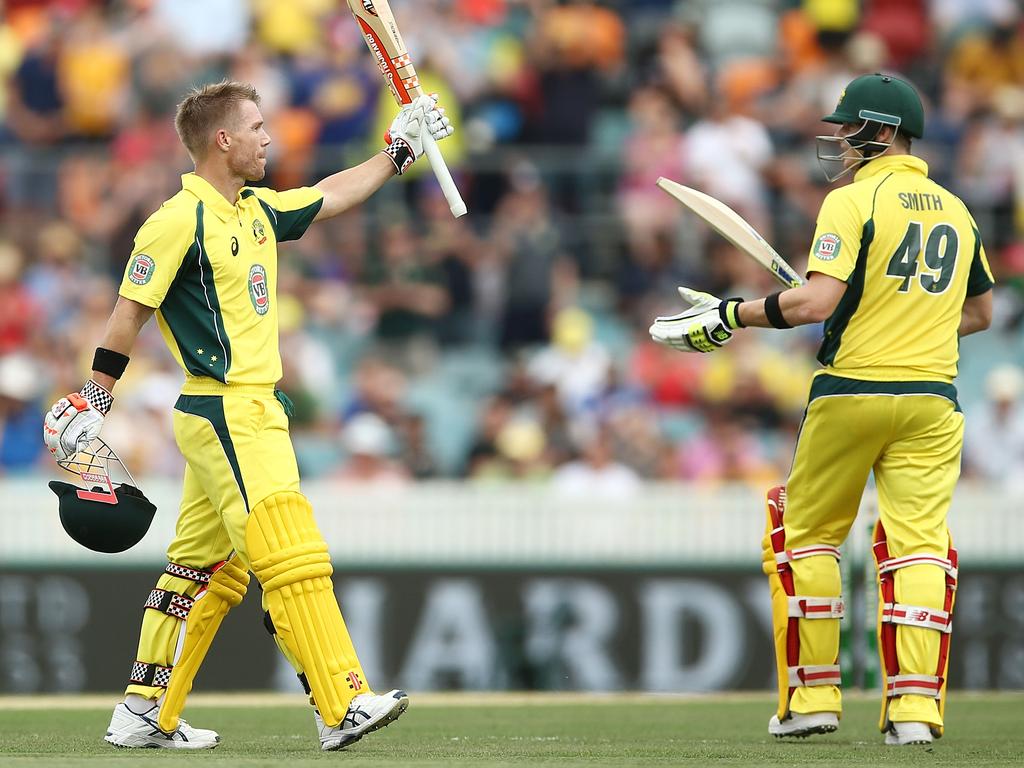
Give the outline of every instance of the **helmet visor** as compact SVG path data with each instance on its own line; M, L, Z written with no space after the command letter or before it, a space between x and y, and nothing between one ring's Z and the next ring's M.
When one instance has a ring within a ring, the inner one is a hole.
M880 141L876 138L884 124L871 120L866 120L858 129L835 135L820 135L816 137L816 152L817 158L828 181L833 182L854 171L862 164L880 156L890 148L895 137L895 132L888 141Z

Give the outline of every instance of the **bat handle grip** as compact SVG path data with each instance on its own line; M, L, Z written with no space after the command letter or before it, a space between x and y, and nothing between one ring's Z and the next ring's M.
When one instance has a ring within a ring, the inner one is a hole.
M424 127L424 133L422 141L424 152L435 175L452 213L455 218L459 218L467 213L467 208L454 181L441 153L432 135Z

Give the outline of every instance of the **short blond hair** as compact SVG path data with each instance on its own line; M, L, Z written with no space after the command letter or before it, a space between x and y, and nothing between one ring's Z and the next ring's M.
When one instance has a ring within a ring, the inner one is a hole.
M220 82L195 87L178 106L175 117L175 127L180 139L194 160L204 157L211 137L211 133L231 120L240 102L248 100L259 106L260 98L256 90L252 85L233 81L225 80Z

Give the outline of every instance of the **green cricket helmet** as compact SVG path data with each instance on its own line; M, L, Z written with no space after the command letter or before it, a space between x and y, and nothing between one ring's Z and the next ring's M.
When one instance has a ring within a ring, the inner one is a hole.
M843 90L836 108L832 113L822 118L825 123L857 125L861 126L850 134L817 136L817 156L829 181L833 181L853 171L863 163L882 155L892 146L896 131L888 142L876 140L884 126L890 126L911 137L920 138L924 131L924 109L919 95L909 83L893 76L876 73L857 77Z
M865 121L872 121L897 127L904 133L915 138L922 138L924 130L924 107L917 92L907 81L888 75L877 73L858 77L848 84L840 96L838 105L832 113L822 118L824 122L839 124L859 124Z
M81 451L70 459L59 463L62 468L81 477L87 488L55 480L48 483L49 488L58 496L60 521L65 530L73 540L93 551L108 553L123 552L138 543L147 533L157 509L135 485L123 463L101 439L97 438L93 443L99 447ZM119 465L132 483L113 484L107 467L112 463Z

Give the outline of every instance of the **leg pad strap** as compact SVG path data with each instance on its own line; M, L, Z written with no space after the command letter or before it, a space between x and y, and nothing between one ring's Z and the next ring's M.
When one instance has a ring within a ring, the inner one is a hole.
M187 595L157 588L152 590L144 605L144 609L152 609L157 611L182 620L186 620L195 600Z
M788 683L790 687L797 687L804 686L809 687L816 686L833 685L837 686L841 684L841 674L839 664L833 665L815 665L793 666L789 667L789 678Z
M170 680L173 667L165 667L157 664L153 664L139 661L134 661L129 679L131 685L132 684L166 688Z
M845 604L842 598L790 596L788 600L789 611L788 615L792 618L817 619L842 619L845 614Z

